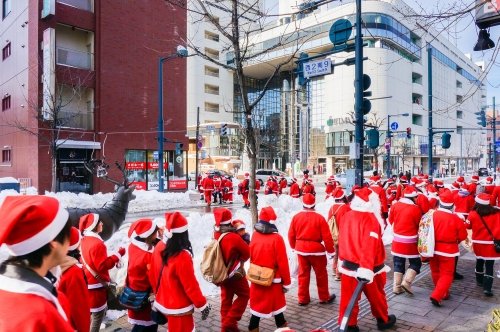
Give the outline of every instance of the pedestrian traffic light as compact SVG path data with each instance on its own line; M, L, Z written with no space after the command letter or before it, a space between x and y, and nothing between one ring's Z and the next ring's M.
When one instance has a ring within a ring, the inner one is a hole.
M225 123L221 125L220 134L220 136L227 136L228 132L227 124Z
M181 155L182 153L183 143L176 143L175 150L175 154L177 155Z
M304 63L309 57L307 53L302 52L299 56L299 60L297 62L297 67L296 71L298 80L298 85L303 86L307 83L308 79L304 76Z
M379 143L379 131L376 129L371 129L367 131L367 146L372 149L378 148L380 144Z
M478 125L483 126L481 127L486 127L486 115L484 110L483 110L479 112L475 112L475 115L477 115Z
M442 145L441 143L443 149L447 149L450 148L451 144L451 135L448 133L443 133L442 138L441 136L442 143Z
M368 114L370 112L371 108L371 101L364 97L369 97L373 94L372 93L371 91L366 91L370 88L371 84L371 79L369 75L365 74L363 74L362 81L362 91L363 97L362 102L361 109L364 115Z
M406 135L409 140L411 137L411 127L407 127L406 131Z

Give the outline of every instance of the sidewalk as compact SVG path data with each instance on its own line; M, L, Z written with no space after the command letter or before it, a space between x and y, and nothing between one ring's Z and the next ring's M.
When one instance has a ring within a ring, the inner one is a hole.
M386 289L390 313L395 314L398 320L394 328L388 331L484 331L491 318L491 311L495 308L500 308L500 280L495 278L493 290L494 296L490 298L484 296L480 287L476 286L474 277L475 259L472 254L467 253L460 258L458 268L460 273L464 274L464 280L454 282L451 291L451 297L439 308L432 306L428 298L433 288L428 265L424 265L420 274L417 278L413 287L415 295L411 297L405 294L397 295L392 294L392 272L388 273ZM329 331L336 331L338 327L337 322L340 291L340 282L334 280L330 275L329 283L331 291L338 296L332 305L320 305L317 296L314 276L312 276L311 295L312 303L305 307L299 307L297 303L297 288L296 282L287 295L287 308L285 315L290 327L301 332L309 331L315 328L321 327ZM197 331L220 331L220 297L208 299L212 306L212 310L207 321L201 321L199 313L195 314ZM371 316L369 306L366 299L362 297L358 322L361 331L377 331L375 319ZM124 316L108 325L104 331L131 331L131 327ZM260 331L275 331L274 319L262 319L260 326ZM248 309L239 324L240 331L246 331L250 316ZM392 258L389 245L386 249L388 265L392 266ZM163 326L158 331L167 331Z

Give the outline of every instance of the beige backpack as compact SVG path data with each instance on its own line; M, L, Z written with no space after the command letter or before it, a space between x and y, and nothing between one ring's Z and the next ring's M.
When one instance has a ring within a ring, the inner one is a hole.
M204 252L202 260L200 264L201 272L204 279L209 282L213 283L217 285L224 281L228 277L228 273L229 267L233 264L225 265L222 253L222 250L220 246L220 242L224 237L227 233L222 233L218 240L214 239L206 246Z
M338 240L339 232L338 227L335 216L335 212L336 214L340 208L340 206L332 215L332 216L327 222L334 242L334 246L338 244Z

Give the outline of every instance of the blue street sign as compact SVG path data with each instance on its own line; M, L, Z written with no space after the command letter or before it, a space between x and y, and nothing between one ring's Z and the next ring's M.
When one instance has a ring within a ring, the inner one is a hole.
M399 127L397 122L392 122L390 126L391 128L391 130L396 131L398 128Z
M498 141L495 141L495 145L498 149L500 146L500 140L496 140Z
M496 153L500 153L500 147L497 146L495 150L496 150Z
M159 154L159 152L157 151L153 151L153 159L158 160Z

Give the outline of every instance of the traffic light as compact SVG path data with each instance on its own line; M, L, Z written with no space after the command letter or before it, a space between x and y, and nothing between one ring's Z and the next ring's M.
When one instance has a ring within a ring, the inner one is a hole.
M380 144L379 143L379 131L376 129L371 129L367 131L367 146L372 149L378 148Z
M442 143L442 145L441 143L443 149L447 149L450 148L451 144L451 135L448 133L443 133L442 138L441 136Z
M486 127L486 115L484 110L483 110L479 112L475 112L475 115L477 115L478 125L483 126L481 127Z
M220 136L227 136L228 132L227 124L225 123L221 125L220 134Z
M176 143L175 150L175 154L177 155L181 155L182 153L183 143Z
M371 108L371 101L364 97L369 97L373 94L372 93L371 91L366 91L370 88L371 84L371 79L369 75L365 74L363 74L362 81L362 89L363 97L362 102L361 109L364 115L368 114L370 112Z
M406 131L406 135L409 140L411 137L411 127L407 127Z
M304 86L307 82L309 80L305 77L304 76L304 63L309 57L307 53L302 52L299 56L299 60L297 62L297 67L296 71L298 79L298 83L300 86Z

